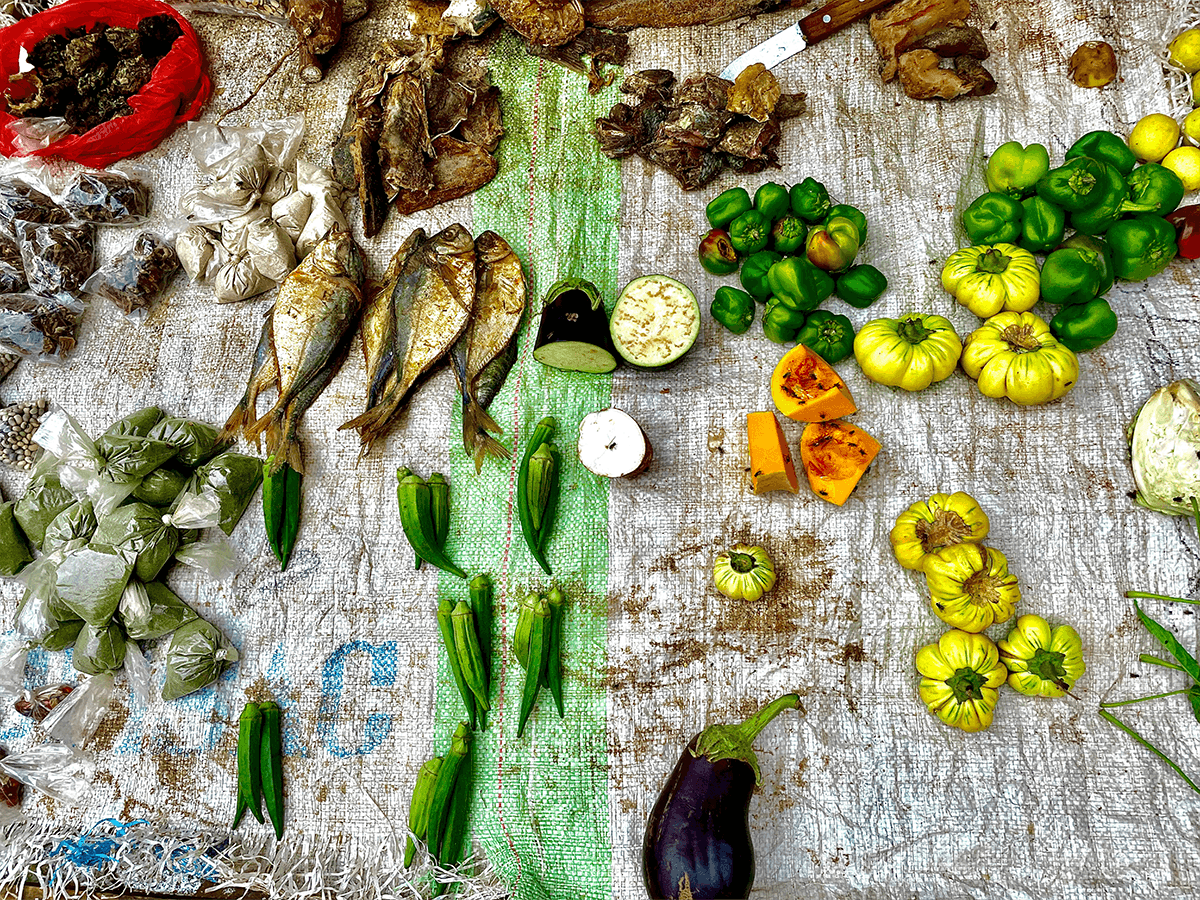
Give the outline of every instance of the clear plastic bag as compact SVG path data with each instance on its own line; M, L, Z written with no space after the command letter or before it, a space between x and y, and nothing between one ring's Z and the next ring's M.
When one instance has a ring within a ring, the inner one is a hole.
M85 798L90 790L97 766L91 755L62 744L48 743L32 747L21 753L8 756L0 761L0 772L58 801L78 806Z
M208 228L200 225L192 225L178 234L175 239L175 247L181 266L189 278L194 282L198 282L211 280L220 264L220 258L217 252L220 236Z
M310 214L296 243L297 258L303 259L313 247L335 227L346 232L350 231L342 206L344 196L342 188L334 179L330 171L299 159L296 167L298 189L308 195L312 201Z
M31 169L27 162L7 164L0 172L0 229L15 237L14 224L16 220L46 223L65 223L70 221L69 215L55 202L51 192L42 178Z
M272 289L277 285L258 270L248 253L243 252L232 256L216 271L213 280L213 291L218 302L225 303L245 300Z
M198 541L185 544L176 552L175 558L179 563L197 569L216 581L226 581L233 577L238 567L238 560L236 552L231 543L222 538L210 541Z
M136 640L151 640L166 636L185 623L198 618L198 614L163 583L157 581L146 583L131 580L123 592L118 611L124 628L129 637Z
M246 251L252 263L261 275L279 284L296 266L297 261L293 242L284 229L267 216L250 224L246 231Z
M74 175L58 199L59 205L77 220L98 224L131 226L145 223L151 210L151 187L140 174L112 169L103 171L81 170Z
M309 195L300 190L296 190L273 204L271 208L271 217L288 235L294 243L300 236L312 210L313 201Z
M27 646L25 642L17 640L0 647L0 709L5 709L20 696L24 685L24 672L27 655Z
M62 466L87 467L95 468L101 463L95 445L78 422L63 409L58 408L45 417L34 435L34 441L48 453L35 472L35 476Z
M94 269L94 227L88 222L50 223L45 224L19 220L15 226L17 243L20 250L29 291L40 296L74 298Z
M0 295L0 348L37 361L62 364L76 346L78 330L85 308L79 299L63 294L52 297L30 293Z
M23 261L14 235L8 233L0 228L0 294L26 292L28 285L25 277Z
M58 116L35 117L30 116L16 119L10 122L6 126L13 136L13 143L22 155L44 149L71 132L71 127L65 118Z
M134 641L130 640L127 644L127 650L124 666L124 671L131 698L142 708L148 707L150 701L151 677L151 670L149 661L139 645Z
M56 707L68 697L76 686L63 682L45 685L29 690L23 691L21 697L13 704L16 712L31 719L36 723L40 723L46 719Z
M228 666L239 659L238 652L223 634L212 624L202 619L197 619L182 626L174 632L167 654L166 673L162 695L164 700L174 700L212 684Z
M23 792L23 785L19 782L0 773L0 830L3 830L6 826L22 820L23 815L20 809ZM8 755L4 748L0 746L0 761Z
M139 312L144 318L144 311L158 298L181 267L180 261L172 242L151 232L141 232L134 240L132 245L98 269L82 286L83 291L109 300L128 316Z
M252 155L255 147L261 147L267 160L277 168L291 168L304 135L304 120L302 114L242 127L221 126L214 123L193 121L187 126L192 155L201 171L214 178L221 178L228 174L245 158Z
M49 402L44 399L33 401L24 401L0 408L0 459L19 469L31 469L43 452L33 440L33 436L49 408ZM20 358L9 354L9 360L15 360Z
M83 748L95 732L109 711L115 690L114 675L102 674L88 678L57 705L41 724L42 731L51 738L69 746Z

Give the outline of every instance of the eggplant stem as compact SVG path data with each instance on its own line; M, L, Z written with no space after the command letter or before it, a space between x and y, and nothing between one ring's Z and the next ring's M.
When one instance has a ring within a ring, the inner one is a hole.
M800 698L798 694L792 693L783 696L762 708L756 713L743 722L738 728L748 743L752 743L766 726L783 711L789 709L796 709L800 707Z

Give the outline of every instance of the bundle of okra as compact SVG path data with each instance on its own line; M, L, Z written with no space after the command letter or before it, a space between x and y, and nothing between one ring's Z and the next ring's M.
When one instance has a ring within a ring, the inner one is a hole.
M237 750L237 805L232 827L236 828L248 809L258 822L264 822L261 806L264 801L277 838L281 838L284 828L284 807L282 765L282 717L280 707L272 701L257 703L247 702L240 717Z
M453 733L449 750L445 756L436 756L424 763L418 773L409 809L409 829L411 833L406 843L404 861L406 869L411 866L416 850L414 839L424 841L430 854L441 868L450 869L461 861L472 786L471 745L472 732L467 722L461 722ZM433 887L433 897L439 896L447 885L436 880Z

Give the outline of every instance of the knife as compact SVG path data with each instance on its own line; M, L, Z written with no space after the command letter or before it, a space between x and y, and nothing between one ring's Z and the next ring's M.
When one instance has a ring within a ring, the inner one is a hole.
M720 73L720 77L732 81L745 69L758 62L770 69L803 50L809 45L824 39L849 25L896 1L894 0L833 0L796 23L738 57Z

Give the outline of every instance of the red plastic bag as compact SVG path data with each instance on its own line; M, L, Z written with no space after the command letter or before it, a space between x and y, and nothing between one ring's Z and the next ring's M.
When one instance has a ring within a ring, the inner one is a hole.
M82 134L68 135L43 148L22 154L10 125L17 118L0 109L0 153L6 156L52 156L79 162L94 168L104 168L115 161L154 148L175 125L198 116L211 93L211 83L207 75L198 36L182 14L158 0L72 0L0 29L0 93L9 88L11 76L17 74L21 47L30 50L42 37L100 23L135 29L142 18L165 13L176 19L183 32L155 67L149 82L127 101L134 113L112 119Z

